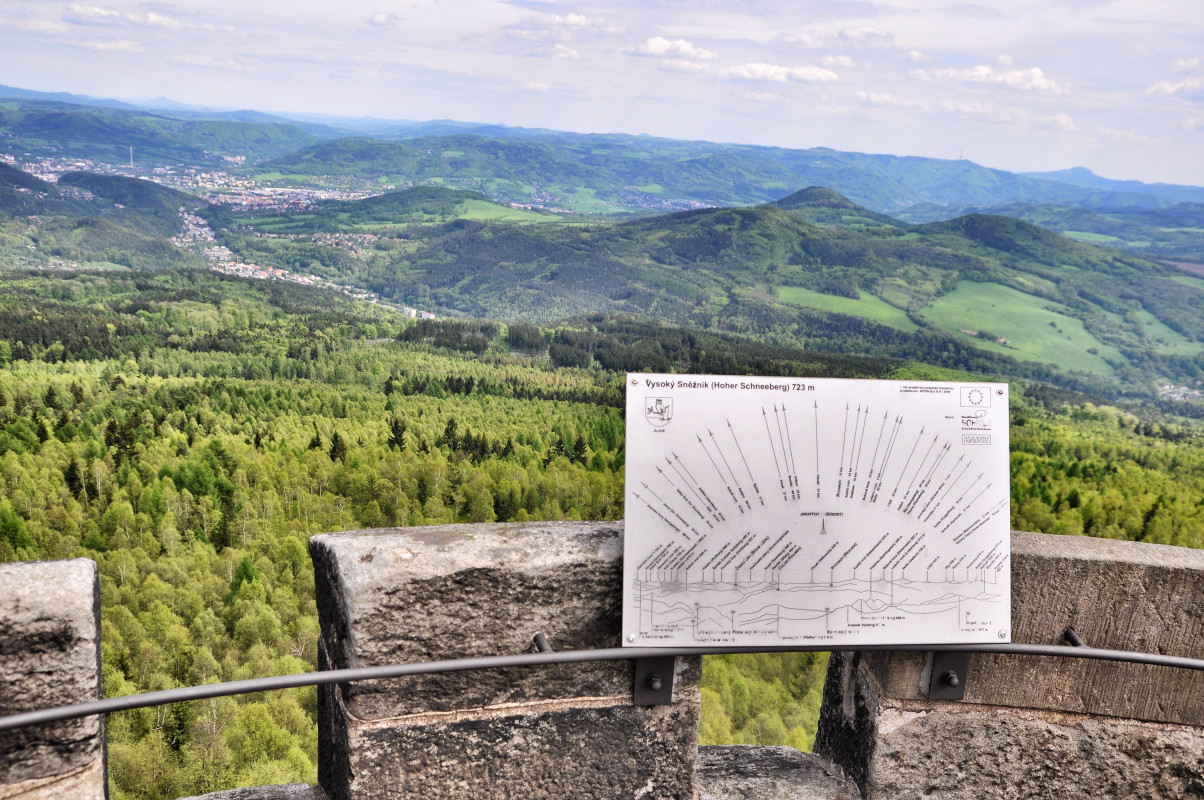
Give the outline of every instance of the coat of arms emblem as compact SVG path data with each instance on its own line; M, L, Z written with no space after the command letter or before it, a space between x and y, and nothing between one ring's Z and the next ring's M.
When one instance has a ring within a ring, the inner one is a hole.
M662 427L666 425L671 421L673 412L673 402L672 398L662 397L648 397L645 403L645 416L649 423L655 426Z

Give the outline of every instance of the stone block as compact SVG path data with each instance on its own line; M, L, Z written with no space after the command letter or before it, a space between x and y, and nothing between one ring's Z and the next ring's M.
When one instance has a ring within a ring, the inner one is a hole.
M88 559L0 564L0 716L101 699L99 591L96 565ZM103 722L97 715L78 719L17 729L0 734L0 800L46 800L103 798L107 795Z
M869 798L944 797L1180 797L1204 793L1204 673L1192 670L1067 658L972 654L963 702L951 703L928 700L932 655L920 652L833 654L815 749L843 765ZM1204 658L1204 552L1164 546L1075 537L1012 533L1013 642L1062 644L1065 629L1072 626L1091 647Z
M466 672L338 685L319 689L319 783L332 800L403 796L414 791L426 798L497 797L552 798L693 797L698 732L700 659L677 659L673 705L644 708L632 704L633 670L630 660ZM319 658L322 668L343 668L531 652L535 633L542 632L557 651L620 646L622 527L595 523L538 523L448 526L338 533L311 539L322 636Z
M699 749L698 770L699 800L862 800L858 787L827 759L783 746L706 746Z

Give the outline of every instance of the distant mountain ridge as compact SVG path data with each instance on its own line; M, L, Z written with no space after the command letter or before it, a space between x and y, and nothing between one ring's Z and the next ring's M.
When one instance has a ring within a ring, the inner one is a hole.
M1204 187L1161 183L1148 183L1132 180L1116 180L1104 178L1084 167L1076 167L1068 169L1046 172L1030 172L1018 173L1024 176L1042 180L1051 180L1081 187L1123 193L1129 192L1154 195L1166 203L1173 204L1184 202L1204 202Z
M671 140L622 134L584 134L449 121L414 122L301 115L290 118L250 111L216 111L182 108L167 100L168 109L133 108L129 103L0 87L0 152L50 152L123 164L132 144L138 159L171 163L245 156L251 175L287 174L289 180L337 181L364 186L406 186L432 183L479 191L498 200L590 213L645 213L705 206L739 206L773 202L799 186L827 186L876 213L893 215L928 203L933 209L995 206L1006 203L1055 203L1090 208L1155 208L1178 201L1165 194L1194 188L1096 180L1094 185L1079 171L1030 177L961 161L842 152L826 148L799 149Z
M409 185L435 183L480 191L499 200L594 212L661 211L693 206L738 206L777 201L794 186L826 186L877 213L890 214L916 204L993 204L1001 202L1063 202L1095 207L1122 205L1158 207L1162 201L1150 195L1111 192L1028 178L963 162L842 152L820 147L804 150L680 141L622 135L531 134L522 138L497 138L475 134L430 135L396 141L358 137L321 141L261 164L258 175L287 182L312 180Z

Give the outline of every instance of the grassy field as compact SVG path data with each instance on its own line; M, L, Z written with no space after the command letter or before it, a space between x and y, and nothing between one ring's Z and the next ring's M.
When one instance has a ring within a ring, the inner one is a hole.
M375 219L350 212L337 213L331 218L341 229L365 233L378 233L397 230L408 225L429 225L444 224L454 219L463 219L492 222L510 222L528 224L564 224L567 220L561 216L501 205L484 200L469 199L457 203L452 211L446 214L414 213L400 220L386 213ZM322 217L318 214L297 213L287 216L247 216L235 218L236 224L249 225L266 232L286 232L308 222Z
M1171 280L1182 285L1189 286L1197 288L1204 289L1204 278L1196 277L1188 275L1179 275L1171 278Z
M1058 304L997 284L962 281L955 291L939 298L919 313L932 324L953 334L971 337L981 348L1011 355L1019 359L1055 364L1061 368L1111 376L1115 372L1105 359L1124 362L1118 350L1102 343L1087 331L1080 320L1060 312ZM964 331L989 332L1006 340L1004 344L973 336Z
M459 218L472 220L517 222L526 223L563 223L564 219L558 216L519 208L515 208L481 200L468 200L459 204Z
M1067 230L1061 233L1065 236L1083 242L1105 246L1115 245L1124 241L1118 237L1110 235L1091 232Z
M777 288L778 297L785 302L812 308L866 318L885 325L909 332L915 331L919 328L909 319L904 311L889 304L874 295L862 293L861 298L856 300L849 298L820 293L803 287L781 286Z
M1144 331L1151 341L1151 349L1160 354L1167 355L1174 355L1193 356L1204 351L1204 343L1196 342L1189 340L1168 327L1148 312L1144 311L1137 312Z

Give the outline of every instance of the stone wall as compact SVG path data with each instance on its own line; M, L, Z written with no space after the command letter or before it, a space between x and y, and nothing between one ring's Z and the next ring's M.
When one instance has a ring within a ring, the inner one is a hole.
M0 716L100 699L100 693L99 591L95 564L86 558L66 561L0 564ZM91 717L0 732L0 800L88 800L106 797L105 751L102 720Z
M632 662L599 662L447 674L321 687L319 694L319 783L331 800L392 797L455 798L694 798L698 743L700 659L677 658L671 705L634 706ZM620 646L622 528L594 523L538 523L413 528L330 534L311 539L322 633L320 656L323 668L344 668L528 652L536 633L543 633L555 649L574 650Z
M322 687L319 692L319 784L246 789L212 795L213 800L424 798L698 798L704 800L975 798L1204 798L1204 672L1084 660L972 654L961 702L930 699L932 653L898 652L832 654L815 755L761 747L698 748L700 660L676 659L671 705L635 707L631 661L457 673ZM327 534L311 540L322 629L319 657L323 669L523 653L542 632L556 649L575 650L619 646L622 524L541 523L451 526ZM1020 643L1060 644L1068 626L1094 647L1204 658L1204 551L1083 538L1014 533L1013 538L1013 638ZM84 560L0 565L0 715L99 698L97 570ZM102 798L105 794L103 725L93 718L0 733L0 798Z
M843 765L869 799L938 796L942 798L1204 798L1204 671L1091 660L1005 655L972 654L962 702L929 700L932 654L918 652L834 654L829 669L816 751ZM1064 630L1071 626L1090 647L1204 658L1204 551L1109 540L1016 533L1012 534L1013 642L1063 645Z

